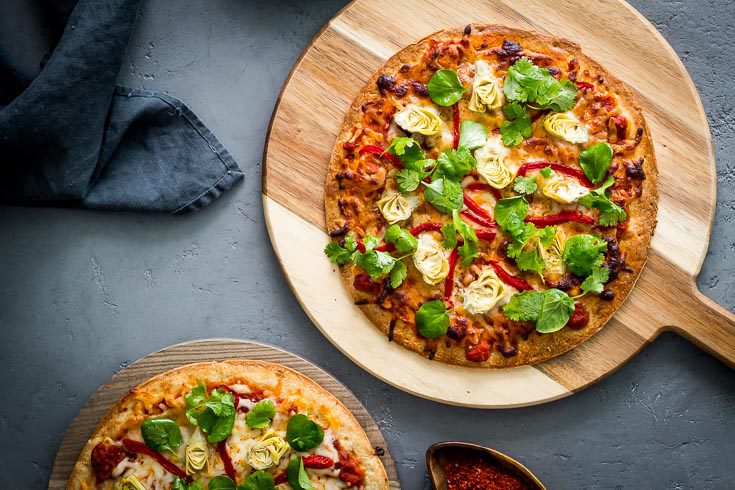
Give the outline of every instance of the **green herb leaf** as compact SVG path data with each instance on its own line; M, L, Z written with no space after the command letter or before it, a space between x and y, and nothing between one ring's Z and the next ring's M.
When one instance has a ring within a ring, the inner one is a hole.
M591 274L593 269L602 265L604 258L603 252L607 249L607 243L599 237L587 234L579 234L571 237L566 241L562 257L566 265L571 272L581 277Z
M536 322L536 331L543 333L548 333L555 332L563 328L568 321L571 314L574 309L574 301L565 293L557 289L549 289L543 292L544 298L538 318Z
M325 247L324 251L331 261L340 265L343 265L349 262L353 259L353 255L357 248L357 244L354 238L349 236L344 239L344 247L339 245L337 242L331 242Z
M317 424L309 419L306 415L301 414L297 414L291 417L287 425L286 434L286 438L293 449L299 452L304 452L314 448L322 442L324 437L323 429Z
M557 82L555 78L553 83L544 84L545 90L540 90L534 105L544 108L548 108L556 112L563 112L572 109L576 103L576 97L578 88L576 84L567 79L565 79Z
M457 242L457 232L454 226L453 221L442 226L441 231L443 238L443 247L447 249L452 249L456 246Z
M576 85L568 80L557 81L547 69L536 67L528 58L524 57L514 63L508 70L503 89L505 95L511 101L534 104L534 108L541 109L551 109L557 112L563 112L571 109L575 105L577 90Z
M460 210L463 205L463 192L460 183L444 178L439 178L426 185L426 188L424 192L424 196L428 202L434 206L438 210L443 213L449 213L454 209Z
M210 443L219 442L226 439L230 434L234 425L235 415L234 398L232 394L224 390L216 389L212 391L211 396L207 397L205 384L201 381L185 397L186 403L186 418L194 425L198 425Z
M402 169L396 175L396 181L399 191L404 194L407 194L417 189L424 177L422 173L414 170Z
M615 180L611 174L607 179L600 187L583 196L579 201L580 204L589 208L598 209L600 212L599 224L603 226L614 226L618 223L627 220L627 214L623 208L610 200L605 191L614 184Z
M595 293L601 293L605 284L609 279L609 270L605 267L595 267L587 278L581 283L581 288L584 293L590 292Z
M391 271L390 276L390 280L391 286L394 290L400 286L407 276L407 268L405 264L401 261L396 261L395 265Z
M188 490L188 486L189 486L186 481L178 477L176 477L172 485L171 490Z
M398 157L406 169L417 171L422 171L424 166L425 158L424 153L419 144L415 139L408 137L397 137L393 141L386 151Z
M403 255L413 252L416 248L418 242L417 238L412 235L409 230L402 229L398 224L394 224L387 229L384 237L385 241L394 244L398 252Z
M395 258L389 254L384 252L372 250L366 250L366 253L356 253L354 262L356 266L364 270L374 279L388 274L393 268L396 262Z
M521 250L515 258L516 264L521 271L526 271L535 272L541 276L546 265L535 246L528 250Z
M299 456L293 456L289 462L286 473L287 473L287 481L293 490L313 490L313 487L304 468L302 458Z
M513 190L519 193L526 195L534 193L537 190L536 177L534 174L529 176L517 176L514 183Z
M522 232L526 228L524 220L528 212L529 208L528 202L521 196L516 196L499 200L496 204L494 210L495 219L500 228L514 236Z
M582 151L579 156L579 163L589 180L594 183L597 183L603 179L610 165L613 155L613 150L610 144L606 142L600 142L589 147Z
M187 490L204 490L204 488L201 482L197 481L193 481L195 482L190 483L186 489Z
M250 427L259 429L263 429L268 427L272 418L276 415L276 407L272 400L268 399L264 399L254 405L252 409L248 413L246 419L246 424Z
M533 291L526 291L512 295L508 303L503 306L503 314L510 319L516 321L536 321L540 313L544 298L542 292Z
M235 490L235 484L233 480L227 476L223 475L217 475L210 480L208 486L208 490Z
M453 228L463 239L463 243L458 249L461 264L465 266L469 266L473 259L478 256L478 239L473 227L463 221L460 216L459 210L454 209L452 213L453 215Z
M275 484L273 476L269 473L262 470L258 470L248 475L242 484L238 485L237 490L275 490Z
M550 166L547 166L540 170L539 169L539 174L540 174L545 178L547 179L551 177L554 173Z
M556 226L547 226L543 229L538 231L538 236L541 243L546 249L551 246L553 242L554 237L556 233Z
M470 150L484 146L487 140L487 131L484 125L477 122L467 120L462 122L460 126L460 136L458 146L464 148L466 148Z
M440 300L432 300L421 305L416 314L415 318L418 332L423 336L429 338L434 338L445 334L448 329L450 320L444 302Z
M176 455L176 449L182 444L182 435L179 427L172 419L160 417L162 418L156 418L146 419L141 425L141 434L146 445L157 452L168 451Z
M459 79L456 70L444 69L436 71L427 85L430 97L435 103L441 106L450 106L457 102L462 96L466 90Z
M467 147L459 147L457 150L451 149L446 150L438 157L436 169L434 173L434 178L441 177L445 177L451 180L459 182L467 173L477 166L477 162Z
M529 138L532 134L533 129L531 120L524 108L518 102L513 102L503 107L503 112L508 120L504 121L500 129L502 139L504 146L508 147L517 146L522 142L524 138Z

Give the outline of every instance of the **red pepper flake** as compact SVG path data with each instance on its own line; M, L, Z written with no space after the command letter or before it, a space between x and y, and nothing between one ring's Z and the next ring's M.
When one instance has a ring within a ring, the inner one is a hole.
M517 171L517 175L524 176L528 173L536 170L540 170L547 167L551 167L552 170L575 178L580 182L580 184L588 188L594 188L594 184L590 182L582 170L570 166L552 162L544 161L537 161L523 164Z
M461 449L446 450L444 468L448 490L530 490L528 486L517 477L495 463L487 456L477 451Z
M319 455L310 455L302 459L305 468L322 469L330 468L334 465L334 461L330 458L325 456Z
M465 191L483 191L492 193L495 199L499 201L502 197L499 190L493 187L488 184L480 182L474 182L469 184L465 187Z
M459 112L458 103L453 104L453 146L455 150L459 147L460 130L460 116Z
M502 267L498 261L494 260L490 260L489 262L494 269L497 275L502 281L511 286L519 290L525 291L528 290L532 290L533 288L529 283L522 279L509 273Z
M403 165L398 157L387 152L386 149L381 146L377 145L366 145L360 149L359 153L360 155L369 154L376 155L388 161L395 167L399 169L403 169Z
M469 211L462 211L460 214L461 216L482 226L492 228L496 228L497 224L493 221L482 218Z
M192 480L190 476L186 475L185 471L166 459L161 454L150 448L142 442L126 438L121 441L127 450L134 453L146 455L150 457L160 464L166 471L180 478L185 479L191 483Z
M453 307L453 303L451 299L453 291L454 285L454 273L458 259L458 249L456 246L452 251L448 259L449 269L448 275L446 276L444 286L444 300L450 304L450 307Z
M221 441L217 443L216 450L222 461L226 475L230 478L236 483L237 481L237 476L231 459L229 454L227 450L226 441Z
M595 222L594 218L575 210L566 210L554 215L534 217L532 216L526 216L525 221L533 224L537 227L542 227L555 225L571 221L586 224L594 224Z
M469 196L465 192L463 196L464 203L469 209L479 217L489 222L494 222L494 218L483 208L478 204Z

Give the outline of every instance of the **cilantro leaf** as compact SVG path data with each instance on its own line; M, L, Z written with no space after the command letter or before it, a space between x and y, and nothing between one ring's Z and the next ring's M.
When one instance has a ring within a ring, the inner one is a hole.
M603 226L615 226L618 222L627 220L627 214L623 208L609 199L606 194L606 190L613 185L615 180L613 176L609 176L605 182L601 186L582 197L579 201L580 204L589 208L599 209L600 213L599 223Z
M407 267L404 262L400 261L396 261L396 262L390 273L390 280L391 286L394 290L400 286L407 276Z
M536 323L536 330L541 333L548 333L555 332L563 328L568 321L571 314L574 309L574 301L565 293L557 289L549 289L544 292L544 299Z
M553 242L556 232L556 226L547 226L543 229L538 231L539 239L542 245L546 248L550 247Z
M598 293L602 292L604 284L609 280L609 270L605 267L595 267L587 278L582 282L581 287L582 291L585 293L589 292Z
M460 126L460 136L458 146L464 148L466 148L470 150L484 146L487 140L487 130L483 124L476 122L467 120L462 122Z
M458 249L462 265L469 266L473 259L478 256L478 239L473 227L463 221L460 216L459 211L455 209L453 212L453 227L456 231L463 239L463 244Z
M567 79L553 83L549 83L546 91L539 91L536 104L544 108L549 108L556 112L563 112L572 109L576 103L577 85Z
M469 172L477 166L477 162L468 148L460 146L458 149L451 149L445 150L438 158L435 173L435 177L445 177L455 181L459 181Z
M456 71L449 69L442 69L434 73L427 86L430 97L435 103L441 106L450 106L457 102L462 96L466 90L459 79Z
M540 170L539 169L539 174L540 174L545 178L550 178L554 173L550 166L547 166Z
M385 241L386 241L395 245L397 251L402 254L410 253L415 250L418 242L417 238L412 235L410 231L400 228L396 223L387 229L385 235Z
M417 171L408 169L402 169L396 175L396 181L399 191L404 194L407 194L417 189L423 177L421 173Z
M536 321L540 313L543 301L543 293L538 291L526 291L512 295L509 302L503 306L503 314L510 319L516 321Z
M495 220L502 229L514 236L518 233L522 232L524 227L524 219L528 213L529 207L527 201L521 196L517 196L498 200L494 209Z
M461 186L458 182L444 178L439 178L426 185L426 189L424 193L426 200L442 213L448 213L455 209L461 209L463 205L463 192Z
M606 142L600 142L589 147L582 151L579 156L579 162L585 174L593 183L597 183L603 179L610 165L613 155L613 151L611 145Z
M536 109L551 109L557 112L564 112L574 107L576 100L577 88L575 84L568 80L559 81L551 75L548 69L536 67L528 58L524 57L514 63L508 70L503 90L508 100L523 103L533 103Z
M140 427L142 436L146 445L157 452L169 451L176 456L176 449L182 444L182 435L179 426L172 420L168 418L161 417L157 418L152 418L144 420Z
M205 384L201 381L185 397L186 407L186 418L194 425L199 426L209 442L215 443L226 439L230 434L234 425L235 415L234 398L232 394L224 390L216 389L212 390L211 395L207 397Z
M379 239L377 237L370 235L365 235L367 236L363 239L363 243L367 251L374 249L379 243Z
M443 238L443 247L448 249L452 249L456 246L457 242L457 231L455 228L454 224L451 222L442 226L441 231Z
M533 130L531 120L524 108L518 102L512 102L503 107L503 112L507 119L501 126L500 130L502 139L504 146L509 147L516 146L522 142L524 138L529 138Z
M434 338L443 335L447 332L449 325L449 317L446 311L446 307L443 301L439 300L433 300L422 304L416 313L415 318L418 331L422 336L429 338Z
M271 399L264 399L257 403L247 414L246 421L247 426L254 428L261 429L267 428L271 420L275 415L276 412L275 405Z
M269 473L262 470L258 470L248 475L243 483L238 486L236 490L275 490L275 484L273 476Z
M521 250L515 258L517 267L522 271L531 271L541 275L546 264L540 255L536 247L534 247L528 250Z
M364 270L369 274L371 278L377 278L386 275L392 270L396 263L396 259L389 254L384 252L372 250L366 250L366 253L356 253L354 261L356 266Z
M343 265L349 262L353 259L353 255L357 247L357 243L353 237L349 236L344 239L344 246L340 246L338 242L331 242L325 247L324 251L331 261L340 265Z
M513 190L522 194L526 195L534 193L537 189L536 178L535 174L530 176L517 176L514 183Z
M417 167L416 163L425 160L425 155L418 142L414 139L410 137L396 137L385 151L398 157L406 168L414 170L421 170L423 165Z
M607 249L607 243L597 236L586 234L579 234L571 237L566 241L563 253L562 258L571 272L581 277L584 277L592 273L593 269L602 265L604 258L603 252Z

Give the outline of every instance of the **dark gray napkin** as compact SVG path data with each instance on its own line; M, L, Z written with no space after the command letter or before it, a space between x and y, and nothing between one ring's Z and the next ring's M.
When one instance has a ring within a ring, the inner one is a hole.
M40 74L24 68L13 53L16 43L0 36L0 201L4 202L119 210L181 213L203 207L229 188L243 176L236 162L219 141L184 103L166 94L120 87L115 83L141 0L48 0L34 0L33 4L38 16L37 28L54 41L54 29L59 29L60 41L41 63Z

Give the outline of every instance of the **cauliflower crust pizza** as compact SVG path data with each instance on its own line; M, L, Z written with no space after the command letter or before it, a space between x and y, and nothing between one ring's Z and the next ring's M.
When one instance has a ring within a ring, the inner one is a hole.
M437 361L466 366L500 368L537 363L567 351L598 332L627 297L645 262L657 215L657 170L650 136L640 108L630 90L570 41L531 32L490 25L471 25L440 31L394 55L367 83L345 117L330 159L325 194L327 230L332 239L324 251L338 267L356 303L389 340Z
M278 364L246 360L191 364L156 376L133 389L107 413L84 448L69 480L68 489L151 490L333 490L348 488L380 490L389 488L386 472L359 423L337 399L309 378Z

